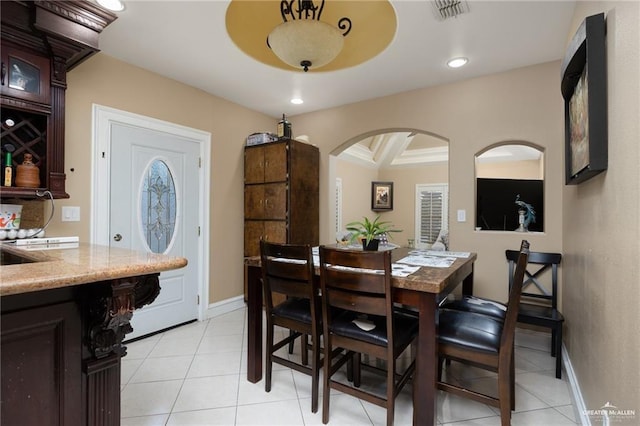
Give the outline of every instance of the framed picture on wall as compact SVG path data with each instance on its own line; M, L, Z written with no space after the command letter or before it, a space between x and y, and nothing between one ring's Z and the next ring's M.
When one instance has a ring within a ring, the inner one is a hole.
M372 182L371 207L372 211L382 211L393 210L393 182Z
M565 103L564 113L565 119L565 184L577 184L590 178L607 169L608 155L608 141L607 108L605 18L603 13L585 18L572 40L562 64L562 77L561 90Z

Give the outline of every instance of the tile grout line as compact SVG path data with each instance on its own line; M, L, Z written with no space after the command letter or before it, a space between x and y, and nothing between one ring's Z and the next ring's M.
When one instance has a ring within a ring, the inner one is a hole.
M236 390L236 403L234 415L234 426L238 425L238 416L240 388L240 382L242 379L242 355L245 349L245 345L248 344L247 339L245 339L245 335L248 331L247 329L248 325L247 316L247 311L245 307L244 312L244 317L242 329L242 339L241 350L240 354L241 360L238 370L238 384Z
M174 412L175 406L178 400L183 389L191 368L193 365L196 355L201 344L207 329L210 324L210 320L206 320L207 323L203 331L199 341L192 355L191 361L188 368L186 370L185 375L179 388L168 415L165 425L167 425L171 418Z
M523 370L517 374L522 374L531 375L531 379L525 382L526 388L516 382L518 388L530 394L541 401L543 406L539 408L514 412L513 415L524 415L528 417L532 416L536 418L536 414L525 414L528 413L542 412L547 409L549 414L544 415L561 416L558 419L562 418L574 424L580 424L559 410L572 406L571 402L554 405L562 399L557 397L553 405L538 397L538 388L535 387L545 383L548 375L554 372L549 369L545 368L543 364L537 362L543 359L536 356L537 352L543 353L548 351L537 347L533 348L521 346L531 352L532 356L526 357L529 353L525 353L521 360L527 361L523 365L527 367L531 365L531 370ZM233 413L233 422L229 421L229 424L240 425L238 415L242 408L239 404L240 388L243 378L243 370L242 354L246 352L246 347L247 343L246 336L248 326L245 307L243 310L244 318L241 325L231 321L227 324L225 320L219 324L214 324L221 329L236 330L236 326L241 329L242 341L240 348L240 354L241 360L236 372L229 371L229 374L213 374L216 375L235 376L237 380L235 396L235 405ZM167 419L163 420L162 424L168 425L173 415L179 397L185 385L190 371L193 368L198 351L205 341L205 336L208 336L207 331L211 331L214 325L209 318L200 334L198 343L195 348L192 354L184 354L191 356L191 360L182 381L176 397L171 406L170 412L165 414L150 414L138 416L133 416L130 418L135 418L151 420L154 416L162 416L167 415ZM306 397L302 398L300 393L302 382L297 382L295 378L294 371L290 371L296 396L290 400L297 399L297 406L300 413L303 425L314 422L315 416L305 418L305 412L303 409L310 400ZM131 374L129 379L121 390L121 393L127 386L131 385L131 381L135 375L139 373L145 363L152 358L150 356L160 343L165 336L162 333L162 337L152 344L138 365ZM375 424L374 418L377 422L377 417L368 411L361 400L359 401L361 407L365 414L369 424ZM255 412L260 416L260 406L275 401L260 401L253 403L244 405L255 405L255 409L249 410ZM438 418L437 425L452 425L463 424L471 419L461 419L455 422L445 423ZM458 376L464 376L464 372L456 369L448 372L454 380L462 380ZM191 410L181 411L181 413L194 413L200 411L205 411L208 409L202 408ZM477 419L490 419L494 418L499 419L499 415L485 416L477 417ZM472 377L464 380L474 380L487 379L490 377ZM186 335L176 334L177 339ZM228 411L229 419L231 421L231 411ZM225 408L233 408L231 404ZM321 414L321 405L318 410ZM247 420L246 413L243 419ZM296 356L296 352L291 356ZM566 386L566 380L563 380ZM539 379L535 378L537 375ZM464 411L464 404L462 408Z

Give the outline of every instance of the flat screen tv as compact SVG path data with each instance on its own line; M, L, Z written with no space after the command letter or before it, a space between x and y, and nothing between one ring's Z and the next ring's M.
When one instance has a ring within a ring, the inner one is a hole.
M536 212L536 222L529 225L529 232L544 232L544 207L543 180L484 178L476 178L476 227L486 230L514 231L519 227L518 216L518 205L514 203L519 194L520 200L530 204Z

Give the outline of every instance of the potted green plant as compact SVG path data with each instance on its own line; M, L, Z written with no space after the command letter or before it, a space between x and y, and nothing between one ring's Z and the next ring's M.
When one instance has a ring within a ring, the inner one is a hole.
M379 241L379 237L384 234L388 234L392 232L402 232L398 229L392 229L393 225L388 221L380 221L380 216L378 215L372 222L368 217L363 217L363 221L357 222L351 222L346 225L346 229L352 233L351 241L362 239L363 250L367 250L374 251L378 250Z

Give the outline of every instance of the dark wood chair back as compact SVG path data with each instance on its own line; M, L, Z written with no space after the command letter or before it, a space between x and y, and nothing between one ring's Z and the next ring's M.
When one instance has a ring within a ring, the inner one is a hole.
M318 286L314 279L314 269L311 245L295 245L270 243L263 240L261 244L261 261L264 293L265 299L265 309L269 315L274 306L273 293L278 293L288 297L311 299L318 294ZM317 307L312 305L312 309Z
M387 316L392 322L391 277L391 255L390 251L361 252L341 250L335 250L322 247L320 252L321 266L321 283L323 298L326 298L326 306L348 310L371 315Z
M525 270L525 276L518 318L518 322L529 324L550 329L552 334L551 355L556 357L556 378L560 379L562 375L562 358L561 354L564 317L558 309L558 268L561 262L562 255L558 253L530 252L527 270ZM512 273L516 265L518 251L506 250L506 257L509 262L509 283L510 289L513 283ZM535 287L535 291L525 291L531 287Z
M325 357L324 366L323 423L327 423L329 419L330 388L336 389L387 409L387 425L393 424L395 398L406 383L415 369L415 361L412 361L402 374L396 374L396 360L416 338L418 330L417 317L395 312L393 302L391 251L351 251L320 246L320 270L325 351L332 352L346 350L346 355L342 356L334 363L334 358ZM387 361L386 380L386 395L382 396L363 389L358 389L360 384L360 357L362 353ZM348 361L353 361L354 387L332 379L333 374ZM372 329L358 325L358 321L369 321L369 325L375 325Z
M483 314L469 310L449 309L445 306L439 310L438 352L440 360L438 367L438 388L451 393L500 408L502 426L510 425L511 412L515 407L515 375L514 346L515 330L518 319L522 289L529 252L529 243L523 239L511 277L512 284L504 318ZM442 381L442 367L446 359L455 360L497 373L498 387L498 396L488 395L449 381Z
M550 305L553 309L557 309L557 293L558 269L563 255L559 253L530 252L528 262L528 267L525 273L526 278L523 284L522 302L529 301L533 303L538 303ZM513 283L513 275L519 252L514 250L506 250L506 257L509 262L509 288ZM550 270L551 271L550 290L540 278ZM528 286L533 286L538 290L535 292L526 292ZM539 267L533 272L529 271L535 266Z
M272 366L274 362L310 375L312 379L312 412L317 412L319 396L319 372L321 368L321 352L320 337L322 333L320 300L318 283L314 276L314 266L311 245L274 244L261 240L260 245L262 277L267 322L266 351L265 391L271 392ZM293 353L293 342L301 337L301 362L297 363L276 353L282 347L289 345L290 353ZM274 330L276 325L290 330L288 337L276 342ZM312 353L311 367L308 363L308 354L310 348ZM311 346L308 345L308 336L311 336Z
M512 356L514 348L515 330L518 318L519 311L524 279L530 253L528 241L523 240L515 262L515 270L509 274L511 285L510 284L509 298L507 304L507 309L501 337L500 350L501 356L506 355Z

